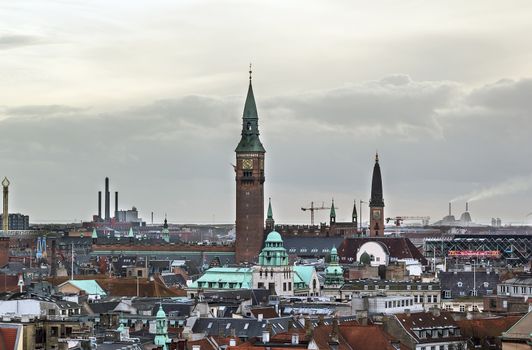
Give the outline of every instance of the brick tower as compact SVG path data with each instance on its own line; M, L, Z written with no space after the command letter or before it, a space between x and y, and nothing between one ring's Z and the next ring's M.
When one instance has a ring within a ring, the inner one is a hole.
M369 205L370 209L370 222L369 226L370 236L374 237L378 236L382 237L384 234L384 207L383 194L381 173L378 154L376 154L375 159L375 163L373 171L371 193L371 197Z
M236 156L236 164L235 168L236 176L236 263L256 261L261 250L264 238L264 170L265 150L259 138L258 115L252 87L250 70L249 86L243 113L241 139L235 150Z

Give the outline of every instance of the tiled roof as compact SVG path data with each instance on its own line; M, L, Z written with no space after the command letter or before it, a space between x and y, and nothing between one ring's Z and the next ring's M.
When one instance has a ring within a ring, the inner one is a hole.
M273 318L279 317L279 316L273 307L265 307L261 308L257 308L251 309L251 313L256 317L254 318L258 318L259 314L262 314L264 319Z
M515 324L522 317L518 316L509 316L503 317L469 320L465 319L456 321L460 328L464 336L474 338L492 338L501 336L502 333L505 332Z
M457 329L459 328L458 324L454 320L449 312L440 311L440 315L437 316L430 312L422 312L409 314L405 313L396 314L395 316L397 319L412 337L419 343L426 343L438 341L443 338L445 341L464 340L464 337L460 336L448 336L444 338L436 336L437 337L429 336L423 338L416 335L416 330L437 330L445 328L450 328Z
M502 334L503 341L506 340L526 340L530 341L532 337L531 338L532 322L532 310L524 316L507 331Z

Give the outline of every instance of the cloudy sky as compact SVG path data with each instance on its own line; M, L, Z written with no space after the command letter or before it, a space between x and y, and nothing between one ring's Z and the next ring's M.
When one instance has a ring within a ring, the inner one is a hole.
M309 223L309 215L300 211L301 206L336 198L338 220L348 220L354 199L368 200L375 150L380 152L387 215L430 215L434 221L446 214L448 201L455 200L455 215L460 215L468 198L473 219L483 222L498 216L505 222L523 223L532 209L532 1L500 1L232 1L64 1L23 0L0 3L0 174L11 179L11 210L29 214L32 222L88 220L97 210L97 190L103 190L104 176L110 176L112 191L119 190L122 208L136 205L145 219L152 210L160 221L166 211L171 222L234 222L234 149L239 140L240 120L247 86L249 61L254 63L254 87L260 118L261 138L267 150L266 197L271 196L277 223ZM321 212L316 219L325 220L327 213Z

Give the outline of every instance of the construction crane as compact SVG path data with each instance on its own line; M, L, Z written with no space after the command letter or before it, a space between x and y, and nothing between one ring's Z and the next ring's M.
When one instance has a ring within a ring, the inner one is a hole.
M400 227L404 220L421 220L423 226L427 226L429 223L430 217L428 216L397 216L394 218L386 218L386 222L388 223L393 220L396 226Z
M314 211L320 210L331 209L330 207L325 207L323 201L321 207L315 207L313 202L312 201L310 207L304 208L306 207L301 207L301 210L304 211L310 211L311 215L311 225L314 225ZM335 207L335 209L340 209L337 207Z

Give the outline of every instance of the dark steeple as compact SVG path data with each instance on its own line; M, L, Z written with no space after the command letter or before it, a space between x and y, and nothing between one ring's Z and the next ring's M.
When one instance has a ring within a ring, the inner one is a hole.
M330 222L331 224L335 223L336 219L336 215L334 203L334 199L333 198L330 210Z
M165 213L164 225L163 223L163 228L168 229L168 226L166 214Z
M242 126L241 139L235 151L238 152L266 152L259 138L258 117L257 109L254 97L251 78L251 65L250 67L250 74L248 91L243 113L243 121Z
M355 223L356 223L358 218L357 211L357 207L356 209L357 203L355 199L354 202L354 203L352 215L352 222Z
M383 194L382 184L381 171L380 169L378 153L376 153L375 162L372 179L371 197L369 207L384 207Z
M271 202L271 198L269 198L269 202L267 214L267 218L265 223L266 225L266 229L267 233L268 233L274 230L275 224L275 222L273 216L273 212Z

